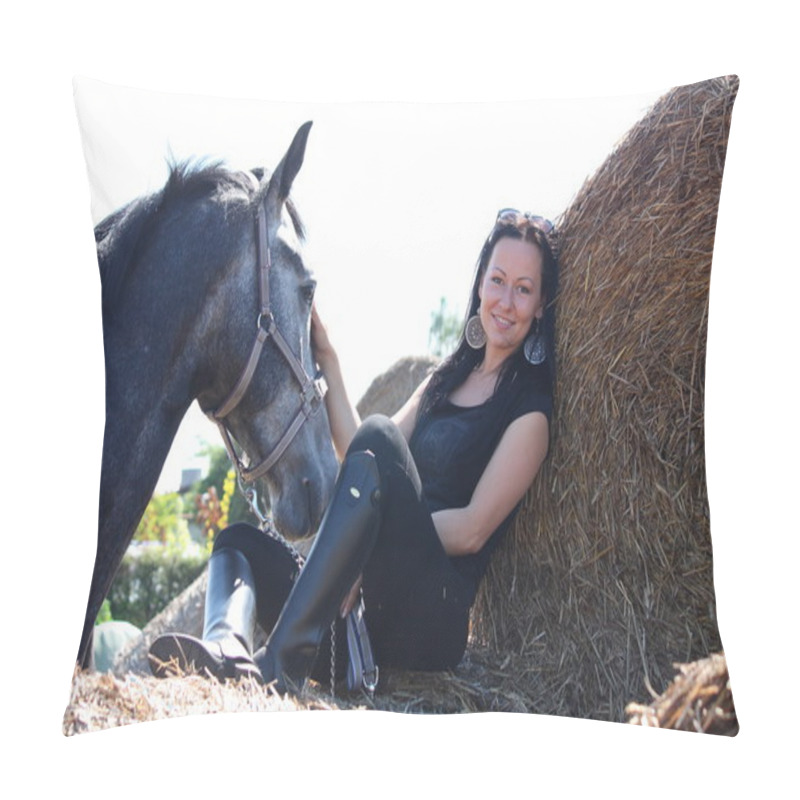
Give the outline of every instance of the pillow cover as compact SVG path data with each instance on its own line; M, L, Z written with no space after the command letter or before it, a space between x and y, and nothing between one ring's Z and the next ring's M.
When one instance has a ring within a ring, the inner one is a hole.
M305 255L319 282L318 300L337 341L352 398L361 397L374 378L402 359L428 350L432 316L441 304L458 314L465 308L474 262L499 208L515 206L556 220L559 231L561 286L558 302L558 379L552 450L504 547L496 555L473 612L472 644L457 679L474 683L469 702L452 690L451 676L395 676L373 706L393 710L392 689L420 696L416 711L512 710L624 722L629 704L667 690L675 676L674 662L696 662L722 650L716 619L704 457L704 370L711 257L729 125L738 82L732 76L638 97L466 105L301 105L151 93L78 78L75 91L98 240L105 234L100 223L135 198L154 192L168 179L168 160L221 159L234 169L275 168L301 124L314 120L302 169L291 192L308 231ZM217 433L193 404L167 457L168 439L150 460L158 497L180 489L184 470L195 466L199 438L217 443ZM97 584L109 581L127 544L127 533L116 533L97 550ZM158 706L158 683L147 679L119 684L120 695L144 691L156 717L187 713L193 703ZM93 678L80 672L65 722L66 733L80 732L81 683ZM169 335L146 315L136 330L146 349ZM697 709L682 716L693 729L713 730ZM727 733L738 729L728 691L723 710ZM116 712L94 715L97 728L127 721ZM273 697L243 698L241 708L272 707ZM634 710L637 720L668 726L657 713ZM124 499L138 521L143 498ZM117 455L104 451L104 477ZM190 293L171 283L176 303ZM132 373L131 386L140 386L144 376ZM147 411L160 414L158 398Z

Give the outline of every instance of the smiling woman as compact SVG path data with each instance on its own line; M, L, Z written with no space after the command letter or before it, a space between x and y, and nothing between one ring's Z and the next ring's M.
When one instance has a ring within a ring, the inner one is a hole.
M479 294L481 300L480 319L486 334L486 355L484 361L484 369L491 371L494 364L502 363L505 355L516 349L527 336L533 324L542 318L545 299L542 295L542 255L537 245L521 239L503 238L495 245Z

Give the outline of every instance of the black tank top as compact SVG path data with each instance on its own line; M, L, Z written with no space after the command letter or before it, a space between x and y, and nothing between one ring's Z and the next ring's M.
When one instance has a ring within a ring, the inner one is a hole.
M425 415L417 423L410 442L410 448L418 470L429 509L433 512L448 508L462 508L468 505L479 480L508 426L521 415L537 411L543 412L550 421L553 403L549 394L541 390L536 370L525 370L501 392L497 393L483 404L471 407L464 407L445 402ZM452 558L453 564L470 583L475 591L488 565L492 553L505 534L518 509L519 504L496 530L478 553Z

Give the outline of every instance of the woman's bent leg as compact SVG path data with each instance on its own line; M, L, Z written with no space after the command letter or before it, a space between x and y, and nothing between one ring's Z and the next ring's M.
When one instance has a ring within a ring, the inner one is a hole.
M256 602L254 577L247 558L237 549L222 546L213 552L208 565L208 583L205 600L204 626L201 638L179 633L163 635L154 640L149 650L149 659L152 671L157 677L166 677L172 674L194 673L220 679L250 677L260 681L261 676L252 658L253 640L256 624Z
M466 645L473 592L447 556L437 534L411 453L401 432L388 418L378 416L369 418L362 424L351 445L351 450L369 450L375 454L381 481L381 523L378 537L362 577L367 619L377 663L415 669L443 669L455 667L462 658Z
M215 548L222 547L235 548L244 554L252 567L256 583L257 617L259 625L269 638L304 564L304 558L280 540L245 523L237 523L223 530L215 540ZM332 655L330 634L327 630L319 649L319 654L311 673L311 677L321 682L330 681ZM339 679L344 675L346 668L346 630L343 620L337 626L337 640L340 644L335 655L335 674Z
M372 549L379 522L380 484L373 454L365 452L351 452L345 460L339 474L331 503L326 512L313 546L266 645L255 657L265 681L275 681L279 691L292 686L300 689L313 668L323 639L337 617L340 605L361 572Z
M244 554L251 566L255 580L256 602L258 624L267 634L271 632L303 564L301 557L279 540L250 525L243 523L237 523L223 530L217 537L215 544L215 551L219 548L233 548Z

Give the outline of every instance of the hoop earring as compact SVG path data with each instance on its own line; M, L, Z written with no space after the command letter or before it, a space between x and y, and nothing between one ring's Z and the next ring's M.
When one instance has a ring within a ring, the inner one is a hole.
M473 349L479 349L486 344L486 334L478 314L476 314L467 321L465 328L465 338L468 345Z
M533 365L541 365L546 359L546 352L545 339L542 329L541 321L537 318L535 322L535 328L527 338L524 344L524 354L527 361Z

